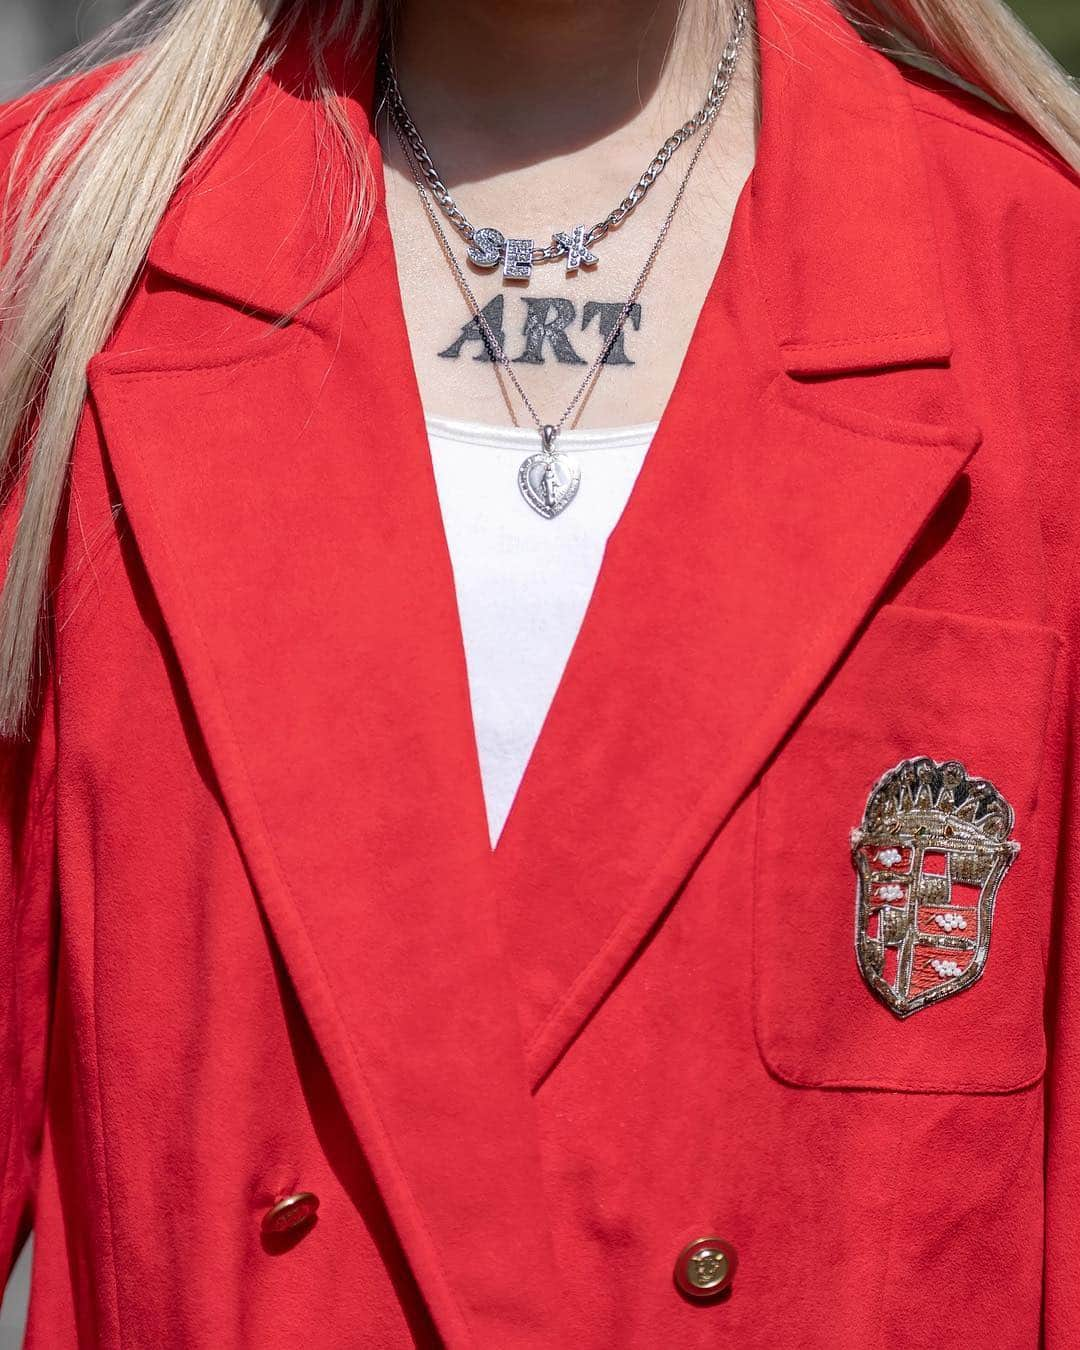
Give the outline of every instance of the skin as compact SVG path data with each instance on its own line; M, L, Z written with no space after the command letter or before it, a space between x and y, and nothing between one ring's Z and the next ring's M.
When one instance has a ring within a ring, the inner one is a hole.
M623 197L666 137L701 105L730 22L725 0L718 39L708 41L710 0L535 0L405 0L395 41L395 59L405 99L444 180L471 221L548 244L552 230L594 224ZM753 164L757 137L756 52L748 30L731 91L640 300L640 309L580 413L577 426L615 426L657 420L668 401L704 299L724 250L734 207ZM659 232L696 142L690 142L679 150L642 204L596 248L600 265L568 275L562 261L536 266L528 283L503 280L501 269L482 271L465 262L465 243L445 221L443 225L481 305L502 322L506 351L541 416L557 418L602 346L601 325L626 298ZM385 118L380 124L389 215L409 336L422 398L427 412L495 424L531 423L515 394L503 388L474 331L460 342L470 313L418 199L409 168Z

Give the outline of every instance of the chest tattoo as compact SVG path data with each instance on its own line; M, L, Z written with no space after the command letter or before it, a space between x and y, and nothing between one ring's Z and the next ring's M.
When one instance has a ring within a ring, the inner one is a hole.
M517 297L513 322L521 340L520 347L510 358L516 363L538 365L552 358L560 364L583 365L593 357L594 344L601 347L614 331L623 307L623 302L586 301L580 312L574 302L564 297L523 297ZM478 320L474 316L462 325L453 341L437 354L442 358L458 359L467 346L477 361L494 361L494 354ZM629 311L626 323L607 353L604 364L612 366L631 366L635 364L626 351L627 329L639 331L641 326L641 306L636 302ZM508 350L506 328L510 321L504 294L498 293L482 309L483 318L504 350Z

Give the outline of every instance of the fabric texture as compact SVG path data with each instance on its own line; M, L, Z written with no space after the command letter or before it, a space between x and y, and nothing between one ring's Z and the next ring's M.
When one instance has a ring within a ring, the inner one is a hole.
M500 427L429 415L426 422L441 513L451 560L469 684L471 710L492 848L496 846L592 595L607 539L622 513L645 456L656 425L566 430L559 438L560 451L580 461L583 483L570 507L552 520L541 517L525 501L517 487L518 465L540 448L537 433L530 428Z
M762 127L758 156L674 393L607 544L591 598L496 851L490 847L459 609L382 200L356 264L280 326L320 274L325 239L312 187L329 168L295 49L255 93L223 144L176 195L117 331L91 365L57 567L55 655L34 739L5 760L0 940L0 1264L34 1223L30 1350L236 1350L292 1345L528 1350L738 1346L777 1350L1072 1350L1080 1341L1080 1006L1076 386L1080 209L1076 178L1011 117L871 51L824 0L760 0ZM851 834L880 775L919 755L959 760L1012 803L1021 853L1000 886L985 972L973 987L900 1020L872 995L857 968ZM711 1234L739 1252L732 1290L711 1302L679 1292L673 1266L685 1244ZM380 182L369 54L334 66ZM315 1223L275 1239L260 1229L269 1205L300 1188L320 1196ZM33 104L3 114L7 155Z

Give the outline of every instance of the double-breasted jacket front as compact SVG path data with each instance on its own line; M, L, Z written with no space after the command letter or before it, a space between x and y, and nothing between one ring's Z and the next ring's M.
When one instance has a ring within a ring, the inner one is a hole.
M175 197L115 333L91 365L57 558L51 659L32 740L7 755L0 967L0 1246L6 1261L32 1222L36 1235L29 1343L40 1350L239 1350L257 1346L638 1347L1070 1347L1080 1343L1080 1238L1070 1209L1080 1166L1080 880L1076 841L1077 445L1074 427L1080 204L1075 177L1010 116L874 52L823 0L765 0L758 6L762 120L758 156L669 406L606 554L584 623L497 849L489 846L455 597L383 203L368 61L338 63L347 108L374 166L376 214L357 258L310 299L335 223L314 105L284 59ZM712 1299L676 1279L679 1253L706 1236L738 1252L731 1287ZM319 1197L315 1218L273 1234L263 1216L296 1193ZM31 113L21 104L6 114L5 158ZM72 105L103 76L71 85Z

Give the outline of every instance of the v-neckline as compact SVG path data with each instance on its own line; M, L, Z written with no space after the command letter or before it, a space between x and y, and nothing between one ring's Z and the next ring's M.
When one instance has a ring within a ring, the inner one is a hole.
M645 460L607 542L586 609L519 782L506 820L490 856L498 863L513 849L519 803L527 796L536 763L568 683L580 663L580 654L591 642L610 570L609 558L640 517L649 515L653 481L661 476L665 462L677 452L671 430L674 413L689 395L687 374L718 301L727 273L737 265L737 251L749 247L749 212L759 169L757 148L760 144L761 124L755 125L755 158L737 194L725 242L693 324L669 395L655 422L655 429ZM386 167L376 116L372 118L369 137L373 181L377 189L373 227L382 230L392 272L393 321L400 329L407 358L407 379L402 379L402 397L409 399L409 419L422 428L430 459L425 410L416 359L407 322L397 249L389 219ZM761 67L756 24L748 26L743 55L753 60L754 75L753 108L762 107L760 90ZM465 713L476 750L475 767L482 802L484 797L475 720L470 698ZM468 678L460 607L455 593L452 600L457 627L460 660ZM443 522L442 529L447 571L453 579L453 567ZM432 472L432 490L437 494Z
M622 513L656 430L651 424L569 432L564 449L582 466L583 489L569 509L554 520L544 520L523 502L517 482L519 466L536 448L527 430L428 418L427 429L443 525L451 557L459 622L464 642L474 734L479 759L490 846L494 851L595 586L606 541Z

